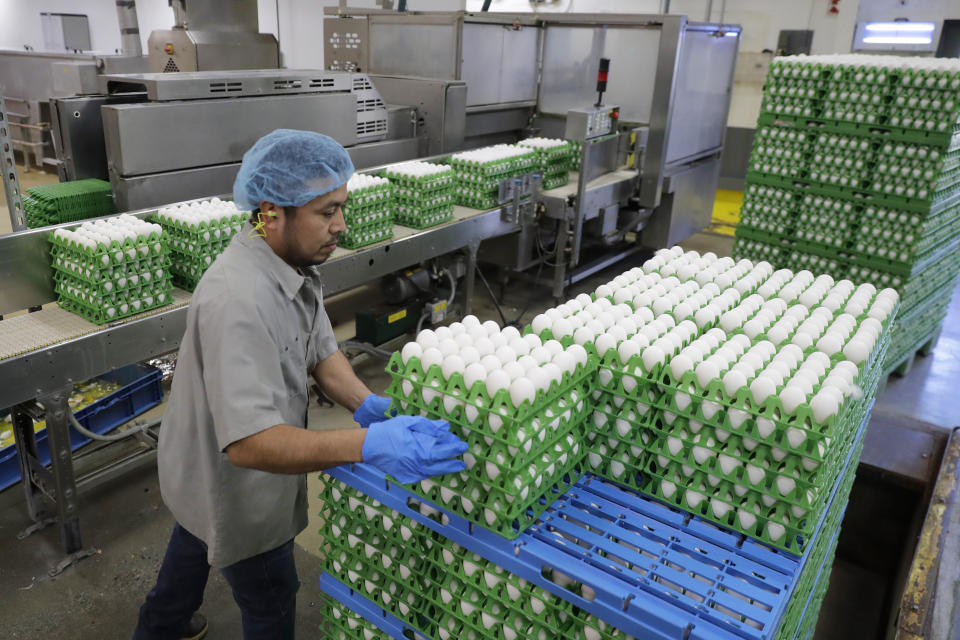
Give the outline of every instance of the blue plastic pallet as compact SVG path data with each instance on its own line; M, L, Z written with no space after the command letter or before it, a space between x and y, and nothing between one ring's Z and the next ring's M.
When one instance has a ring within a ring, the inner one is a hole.
M87 429L99 434L103 434L127 422L141 413L159 404L163 397L162 374L160 370L149 365L136 363L116 369L97 378L119 384L121 388L76 412L75 417ZM0 491L20 481L21 476L16 447L12 445L0 451ZM36 434L37 447L40 460L46 465L50 463L49 446L47 432L43 430ZM92 441L70 427L71 447L75 450Z
M583 477L516 540L509 540L431 505L442 513L442 523L421 514L412 506L426 501L386 479L380 472L366 465L358 464L331 469L327 473L404 515L414 519L465 548L574 604L632 636L646 638L740 638L762 640L774 637L809 554L798 556L780 551L665 504L590 475ZM575 581L591 586L597 596L589 601L543 577L543 568L556 569ZM863 437L870 414L869 409L853 443ZM841 477L853 461L854 446L850 448ZM829 509L824 509L814 535L819 534ZM840 483L836 484L827 505L832 504ZM630 566L632 570L613 560L614 556Z
M320 590L374 624L381 630L397 640L410 640L413 634L419 637L424 637L420 633L373 602L328 574L324 573L320 575L319 584Z

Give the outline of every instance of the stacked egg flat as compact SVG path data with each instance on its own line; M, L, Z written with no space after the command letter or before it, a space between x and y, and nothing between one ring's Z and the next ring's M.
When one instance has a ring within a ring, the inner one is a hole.
M580 345L601 359L593 397L597 407L586 427L588 444L587 469L789 550L798 551L814 528L825 506L879 382L879 367L898 297L894 292L802 272L774 271L770 265L672 249L598 287L593 297L583 295L535 317L529 329L537 336Z
M449 420L453 432L470 444L466 471L422 482L412 489L439 505L506 536L514 537L546 508L541 498L576 481L574 470L584 455L581 426L593 409L589 402L591 372L596 371L597 359L580 346L521 334L517 329L467 316L461 322L424 331L392 357L387 369L394 380L387 392L401 412Z

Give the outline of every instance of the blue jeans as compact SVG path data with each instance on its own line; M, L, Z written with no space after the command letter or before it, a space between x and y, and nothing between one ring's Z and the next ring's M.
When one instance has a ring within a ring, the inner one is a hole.
M296 595L299 585L293 554L293 539L279 547L238 562L220 570L232 589L234 598L241 610L244 640L285 640L294 638ZM133 640L179 640L191 617L200 607L210 568L207 559L207 545L177 523L174 528L155 586L150 592L140 610L138 626Z

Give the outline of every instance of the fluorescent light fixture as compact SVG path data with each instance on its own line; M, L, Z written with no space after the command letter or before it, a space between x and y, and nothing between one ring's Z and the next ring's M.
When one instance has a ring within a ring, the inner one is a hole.
M867 44L932 44L932 37L914 36L905 36L885 35L883 36L872 36L863 38L863 42Z
M876 22L865 25L865 31L886 33L893 32L915 32L932 33L936 27L935 23L921 22Z
M737 37L739 36L739 32L733 31L729 31L724 33L725 38L726 37Z

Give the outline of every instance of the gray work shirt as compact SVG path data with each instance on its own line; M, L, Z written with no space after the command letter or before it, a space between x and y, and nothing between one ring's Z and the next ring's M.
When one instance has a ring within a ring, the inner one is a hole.
M302 269L303 276L280 259L261 237L250 238L251 227L248 223L209 268L193 293L168 403L160 430L158 466L162 497L179 523L207 544L209 564L220 568L277 547L294 537L307 526L306 475L278 474L233 466L224 450L230 444L281 423L306 428L309 372L338 349L323 303L320 278L313 268Z

